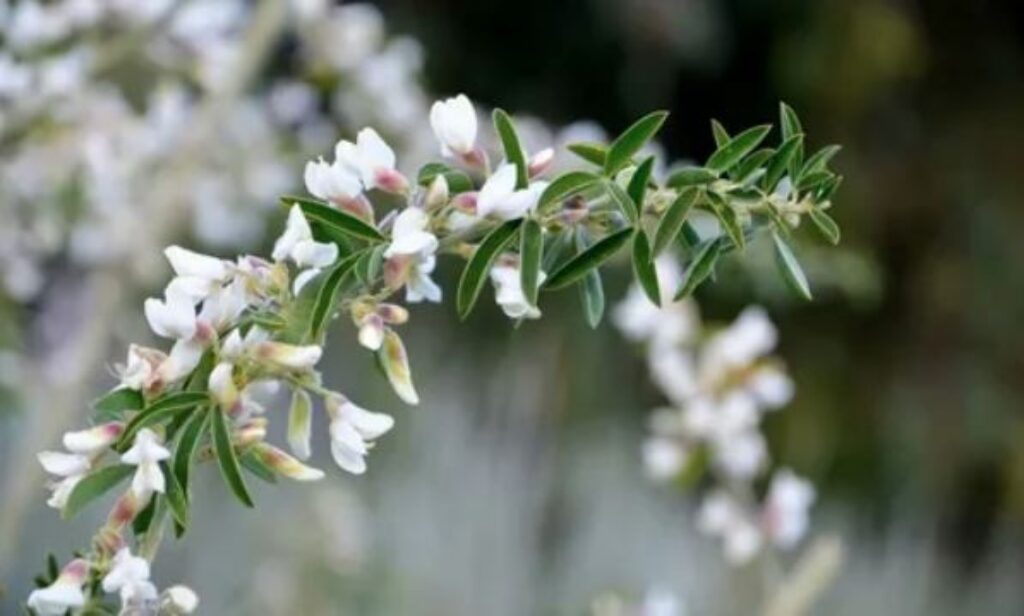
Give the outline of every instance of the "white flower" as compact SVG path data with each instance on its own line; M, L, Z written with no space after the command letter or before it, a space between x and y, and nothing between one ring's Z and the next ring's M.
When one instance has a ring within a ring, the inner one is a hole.
M777 331L764 310L756 306L745 309L731 326L716 335L708 342L706 352L712 365L722 364L726 367L742 366L748 364L770 352L775 347L777 340Z
M62 616L70 610L84 606L85 598L82 588L87 576L89 565L84 559L75 559L65 566L56 580L49 586L32 591L27 601L28 606L39 616Z
M128 547L123 547L115 555L110 569L102 581L103 590L108 593L119 592L123 603L127 603L135 601L148 601L157 597L156 587L149 581L150 573L150 567L148 561L141 557L133 556Z
M614 323L628 339L638 342L650 343L654 347L683 344L691 341L697 333L699 325L696 305L692 301L684 300L659 307L652 303L639 285L635 284L630 287L625 299L617 305L612 315ZM664 255L656 260L655 265L660 288L666 293L674 293L681 283L682 274L676 260L670 256Z
M688 453L682 444L676 439L659 436L654 436L649 438L644 442L642 451L644 467L649 477L656 481L665 481L676 477L683 469L688 459Z
M395 170L396 158L394 152L373 128L365 128L358 133L356 144L343 140L336 145L336 160L358 174L367 190L378 188L391 192L403 192L407 187L407 182L403 176Z
M430 112L430 123L434 133L441 145L441 155L446 156L459 155L464 156L473 152L477 135L477 116L472 103L463 93L455 97L436 101L432 106Z
M809 510L816 497L815 490L812 484L796 475L788 469L781 469L774 474L767 495L762 513L762 524L766 533L776 545L783 549L791 549L803 538L809 525Z
M322 199L339 202L345 202L356 198L362 193L362 185L358 176L341 161L335 161L332 165L321 159L307 162L304 172L304 179L307 190L312 194Z
M698 529L706 534L723 538L726 557L729 562L736 565L747 563L760 551L763 541L760 531L749 519L739 504L726 493L717 491L707 495L698 512Z
M195 592L186 586L180 585L175 585L164 590L163 607L173 614L190 614L195 611L199 603L199 599Z
M239 400L239 392L235 384L233 376L233 365L228 362L220 362L214 368L209 375L208 384L208 389L214 399L221 408L230 411L234 410Z
M383 343L385 332L385 326L383 318L375 312L370 312L361 318L359 322L358 340L361 346L370 350L375 351L379 350Z
M366 469L365 457L373 445L372 441L389 431L394 425L394 419L386 414L370 412L339 396L331 396L326 399L327 410L331 417L330 430L332 455L335 461L342 469L354 474L363 474Z
M225 286L220 286L205 299L197 319L213 328L215 332L220 332L233 325L249 305L245 278L237 278Z
M162 337L179 340L189 340L195 335L197 323L194 301L187 295L169 287L163 300L152 298L147 299L144 304L144 310L147 321L155 334Z
M478 215L482 217L493 216L503 220L510 220L522 217L536 206L542 192L547 186L547 182L533 182L527 188L516 190L517 169L512 163L504 163L486 181L478 194L476 206Z
M128 351L127 362L120 374L121 385L126 388L138 391L143 391L149 389L154 381L158 367L167 359L167 355L159 350L131 344Z
M392 241L383 253L384 258L390 258L397 255L416 255L424 259L434 254L438 246L438 241L435 235L426 230L430 220L429 216L421 209L417 207L407 207L395 218L392 230Z
M312 231L299 205L293 205L288 216L285 230L276 242L272 252L272 258L277 262L290 258L299 268L309 268L298 275L293 284L293 293L298 294L303 286L324 268L335 262L338 256L338 246L333 243L316 242L313 238Z
M170 453L162 444L158 436L151 430L143 427L136 435L132 447L121 456L122 463L134 465L137 467L131 486L133 493L141 500L147 500L153 492L163 493L165 489L165 479L158 462L170 458Z
M177 277L194 278L210 281L223 282L227 280L231 273L231 267L228 262L218 258L194 252L178 246L173 245L166 248L164 253Z
M90 456L97 454L115 442L124 430L124 424L120 422L110 422L79 431L71 431L64 433L62 441L65 448L72 453Z
M90 470L91 464L89 457L85 455L60 452L45 451L37 454L37 458L45 471L60 478L59 480L51 483L52 494L46 505L56 509L63 509L72 491L79 481L81 481Z
M170 352L160 364L153 379L153 384L164 384L175 383L190 374L198 364L204 351L203 345L195 340L181 339L173 345Z
M508 317L515 319L538 319L541 315L540 309L528 302L522 289L520 269L518 266L498 263L490 271L490 277L495 287L496 293L496 301ZM542 271L538 274L538 284L542 283L547 275Z

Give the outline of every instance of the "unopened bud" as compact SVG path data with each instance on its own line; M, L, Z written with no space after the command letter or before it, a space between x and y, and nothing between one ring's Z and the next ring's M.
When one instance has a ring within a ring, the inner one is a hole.
M235 409L239 401L239 393L234 381L233 372L233 365L227 362L221 362L211 371L208 382L208 388L217 404L222 408L230 413Z
M91 456L107 448L115 442L124 430L124 424L120 422L110 422L80 431L66 432L63 436L63 443L66 449L73 453Z
M357 196L340 200L333 200L339 209L352 215L372 225L375 219L373 207L370 201L362 194L358 194Z
M161 613L166 613L176 616L181 616L193 613L198 605L199 599L195 592L183 585L176 585L166 589L163 593L161 604Z
M253 448L255 455L267 466L283 476L298 481L315 481L323 478L324 474L321 470L308 466L281 450L266 443L260 443Z
M477 206L478 192L465 192L456 195L452 201L453 206L459 211L469 214L475 215L477 211Z
M554 160L555 152L553 148L545 148L534 155L530 160L528 164L528 175L532 178L543 173L550 167Z
M409 183L403 174L393 169L382 169L376 170L375 177L377 186L383 190L395 194L404 195L408 193L409 189Z
M406 351L400 337L392 330L388 329L385 334L383 345L378 353L382 365L386 375L395 392L402 400L411 405L416 405L419 401L418 395L413 384Z
M250 420L240 427L234 434L234 442L236 446L243 448L261 442L266 438L267 430L267 422L266 418L258 417Z
M444 175L439 173L435 177L431 182L424 198L424 205L427 210L432 210L441 207L447 203L450 195L448 183Z
M398 325L403 324L409 320L409 311L400 305L387 303L385 304L380 304L377 309L377 314L387 323L393 325Z
M280 369L293 370L304 370L312 368L319 360L322 354L322 348L316 345L293 345L279 342L267 341L257 345L255 349L256 357L263 361L267 362Z
M370 350L376 351L380 348L383 342L385 330L383 318L375 312L366 315L360 320L359 327L358 339L361 345Z
M295 389L293 392L288 421L287 439L291 449L299 459L305 460L311 456L311 411L312 405L309 394L304 389Z

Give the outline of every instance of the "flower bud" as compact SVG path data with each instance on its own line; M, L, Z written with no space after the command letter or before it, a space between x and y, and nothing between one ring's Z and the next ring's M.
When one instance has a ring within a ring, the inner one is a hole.
M309 394L304 389L294 389L289 413L287 439L292 452L300 459L304 460L309 458L311 454L310 440L311 436L311 402Z
M375 219L373 207L370 201L363 194L359 194L353 197L342 199L331 199L339 208L339 209L352 215L372 225Z
M324 474L321 470L305 465L295 458L275 447L266 443L259 443L253 448L253 452L264 464L283 476L298 481L315 481L323 478Z
M555 154L554 149L547 148L536 153L529 161L528 166L528 175L532 178L543 173L550 167L554 160Z
M405 348L398 334L388 328L385 334L383 345L378 353L379 359L387 377L397 395L408 404L415 405L419 402L418 395L413 384Z
M116 502L109 514L106 525L111 529L121 529L133 521L138 514L148 503L149 497L142 499L132 490L126 490Z
M424 198L424 205L427 210L432 210L441 207L447 203L450 195L448 183L444 175L439 173L435 176L428 189Z
M403 195L407 194L409 190L409 183L403 174L394 169L379 168L375 170L375 178L376 186L383 190L394 194Z
M199 600L195 592L183 585L176 585L166 589L163 593L161 604L162 613L166 612L174 616L185 615L193 613L198 606Z
M387 303L385 304L380 304L377 309L377 314L383 319L385 323L392 325L398 325L403 324L408 321L409 315L408 310L399 305Z
M124 424L120 422L110 422L80 431L66 432L63 436L63 443L66 449L73 453L91 456L107 448L116 441L124 430Z
M267 418L259 417L250 420L240 427L234 434L234 444L238 447L244 447L261 442L266 438L267 430Z
M255 350L256 357L273 365L278 368L288 370L306 370L312 368L319 360L322 354L322 348L316 345L295 345L270 341L256 345Z
M358 338L361 345L370 350L377 351L381 346L383 342L385 331L384 322L382 318L378 313L374 312L366 315L360 320Z
M452 200L452 204L458 211L469 214L476 214L477 208L478 192L465 192L457 194Z
M214 368L210 374L208 384L208 388L214 399L222 408L230 413L236 408L239 400L239 392L234 382L233 373L233 365L227 362L221 362Z

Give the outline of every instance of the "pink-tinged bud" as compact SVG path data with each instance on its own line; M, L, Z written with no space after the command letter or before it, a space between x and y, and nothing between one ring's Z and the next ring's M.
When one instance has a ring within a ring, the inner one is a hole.
M409 315L409 311L400 305L387 303L378 306L377 313L386 323L393 325L398 325L403 324L408 321Z
M375 214L371 202L361 193L353 197L341 199L333 199L332 202L336 204L339 209L356 217L372 225L374 224Z
M197 320L195 333L193 340L197 343L204 346L208 345L216 339L217 335L216 328L209 322L205 320Z
M313 367L319 360L322 354L322 349L315 345L294 345L277 342L269 341L260 343L255 348L255 356L261 360L271 364L279 369L292 370L307 370Z
M373 351L378 350L382 345L385 331L384 322L381 316L376 313L369 313L360 320L358 338L359 342L363 347Z
M419 401L418 395L413 384L405 348L398 334L388 328L385 334L384 341L379 353L381 364L389 381L396 393L402 400L411 405L416 405Z
M383 276L386 286L390 289L395 290L400 288L408 281L413 263L413 259L408 255L395 255L385 261L383 268Z
M375 182L377 186L384 191L395 194L404 195L408 193L409 189L409 183L403 174L394 169L384 168L379 168L374 171Z
M486 151L479 147L476 147L468 152L460 155L460 157L465 164L471 167L483 169L488 166L488 157Z
M108 516L107 523L108 527L115 530L120 529L131 523L148 502L148 497L144 501L137 496L133 490L128 490L118 499Z
M265 440L267 431L267 419L261 417L252 419L240 427L234 434L233 440L236 446L241 447L246 447Z
M427 210L433 210L442 207L448 202L450 195L450 191L448 183L444 175L439 173L432 181L424 197L424 205Z
M528 164L528 175L532 178L541 174L549 168L553 162L555 157L555 151L551 148L547 148L535 154L530 160Z
M458 210L464 213L475 215L477 211L477 206L478 192L466 192L456 195L452 201L453 206Z
M324 474L321 470L305 465L293 457L273 446L265 443L260 443L252 449L263 463L281 475L297 481L315 481L323 478Z
M94 538L93 543L94 548L102 554L111 555L115 553L125 546L125 541L119 530L104 525L97 533Z
M312 403L309 395L304 389L294 389L289 414L287 436L289 446L294 454L300 459L304 460L309 458L311 454Z
M120 422L110 422L83 430L64 433L62 441L66 449L73 453L91 456L105 449L115 442L124 430L124 424Z
M208 382L208 389L219 406L230 413L233 413L239 405L240 396L233 376L233 365L227 362L221 362L211 371Z

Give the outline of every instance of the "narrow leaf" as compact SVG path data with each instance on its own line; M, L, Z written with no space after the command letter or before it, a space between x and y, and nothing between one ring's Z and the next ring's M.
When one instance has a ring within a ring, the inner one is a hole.
M200 442L207 429L209 416L212 412L208 409L204 408L195 413L184 427L173 457L173 469L176 479L188 498L191 464Z
M61 515L66 519L72 518L94 500L98 498L135 472L135 467L131 465L118 464L111 466L104 467L88 475L76 484L69 496L67 501Z
M500 253L511 242L522 222L521 218L504 223L493 230L482 240L463 271L458 284L456 303L459 316L464 319L470 314L478 298L494 261Z
M806 300L811 300L812 296L807 279L797 259L789 246L777 232L772 234L778 266L782 272L784 278L793 291Z
M840 242L841 236L840 228L833 218L823 211L817 208L810 210L809 215L812 221L821 234L832 244L836 245Z
M746 155L755 150L771 129L771 125L760 125L747 130L741 133L724 145L720 146L708 160L705 166L713 171L724 172L731 168L743 159Z
M277 483L277 477L275 472L268 466L252 451L248 451L240 457L240 462L243 467L255 476L265 482L273 484Z
M633 231L632 227L627 227L608 235L571 259L544 282L544 289L556 290L567 286L581 279L588 272L598 267L617 252L630 238Z
M144 427L160 423L209 400L208 393L200 391L182 391L168 394L160 398L134 416L127 424L115 447L119 452L128 448L132 442L136 433Z
M699 189L691 187L681 192L665 212L659 222L655 232L653 246L653 254L657 256L679 235L688 214L697 200Z
M714 181L718 178L718 174L712 170L702 167L687 167L676 171L669 175L666 185L672 188L680 189L691 186L704 185Z
M359 252L348 256L330 270L319 289L310 320L309 330L311 339L315 341L320 339L333 313L342 283L365 253Z
M688 264L683 276L683 283L673 299L678 301L692 294L703 281L707 279L713 270L719 254L719 242L716 238L702 244L693 258Z
M637 206L639 211L642 211L646 191L652 174L654 162L654 156L649 156L641 162L634 173L627 187L627 193Z
M537 210L542 213L551 205L595 184L601 178L591 173L580 171L571 171L556 178L545 188L538 201Z
M93 407L102 418L107 418L114 419L121 418L124 412L138 410L143 408L144 402L142 394L138 391L122 387L113 390L98 399L93 403Z
M780 102L780 123L783 139L786 140L803 133L803 129L795 111L789 105L784 102Z
M636 153L656 134L666 119L668 112L664 111L657 111L649 114L640 119L628 128L610 145L604 164L604 174L610 177L628 164Z
M745 235L735 212L731 206L720 196L717 193L709 192L708 195L714 214L722 226L727 235L732 241L734 246L740 249L745 248Z
M816 152L807 159L802 168L800 174L802 178L810 174L826 170L828 164L831 160L842 148L838 145L829 145Z
M762 186L765 190L770 192L774 190L782 178L788 170L791 162L797 150L801 145L803 140L803 135L798 134L786 139L773 156L768 165L766 173L762 181Z
M166 498L172 516L176 524L176 527L181 530L175 534L180 537L189 526L189 506L186 494L183 488L167 463L163 462L159 465L165 477L166 491Z
M661 303L660 292L656 269L652 257L650 245L646 235L641 229L634 234L632 257L634 274L648 298L658 307Z
M521 264L520 269L522 290L527 301L530 305L536 305L539 288L538 284L543 248L543 236L540 224L535 219L528 219L524 222L521 234L520 253Z
M237 456L232 443L227 423L227 415L219 409L213 409L211 413L214 450L223 476L230 489L241 502L248 507L253 508L254 504L242 476Z
M493 112L492 117L495 128L502 143L506 160L516 166L517 174L516 188L523 189L528 185L527 163L524 151L512 120L504 110L497 108Z
M595 142L578 142L567 145L567 149L582 159L595 165L604 167L608 152L608 147L603 144Z
M417 177L417 183L422 186L429 187L435 178L439 175L443 175L448 185L449 191L452 195L473 190L474 186L472 179L464 172L460 170L452 168L442 163L433 162L427 164L420 168Z
M724 126L717 120L712 119L711 121L712 131L717 149L728 143L731 138Z
M583 307L586 322L592 328L597 328L601 321L605 310L605 299L602 280L598 269L593 269L587 272L579 286L580 297ZM575 235L575 244L578 252L583 252L590 246L584 230L580 229Z
M626 191L613 180L609 180L605 182L605 187L610 197L626 218L626 219L635 224L639 217L639 206L633 200Z
M301 197L287 196L281 198L282 203L288 206L299 204L308 221L318 223L332 230L355 238L373 241L384 241L384 236L375 227L356 217L332 207L325 202Z

